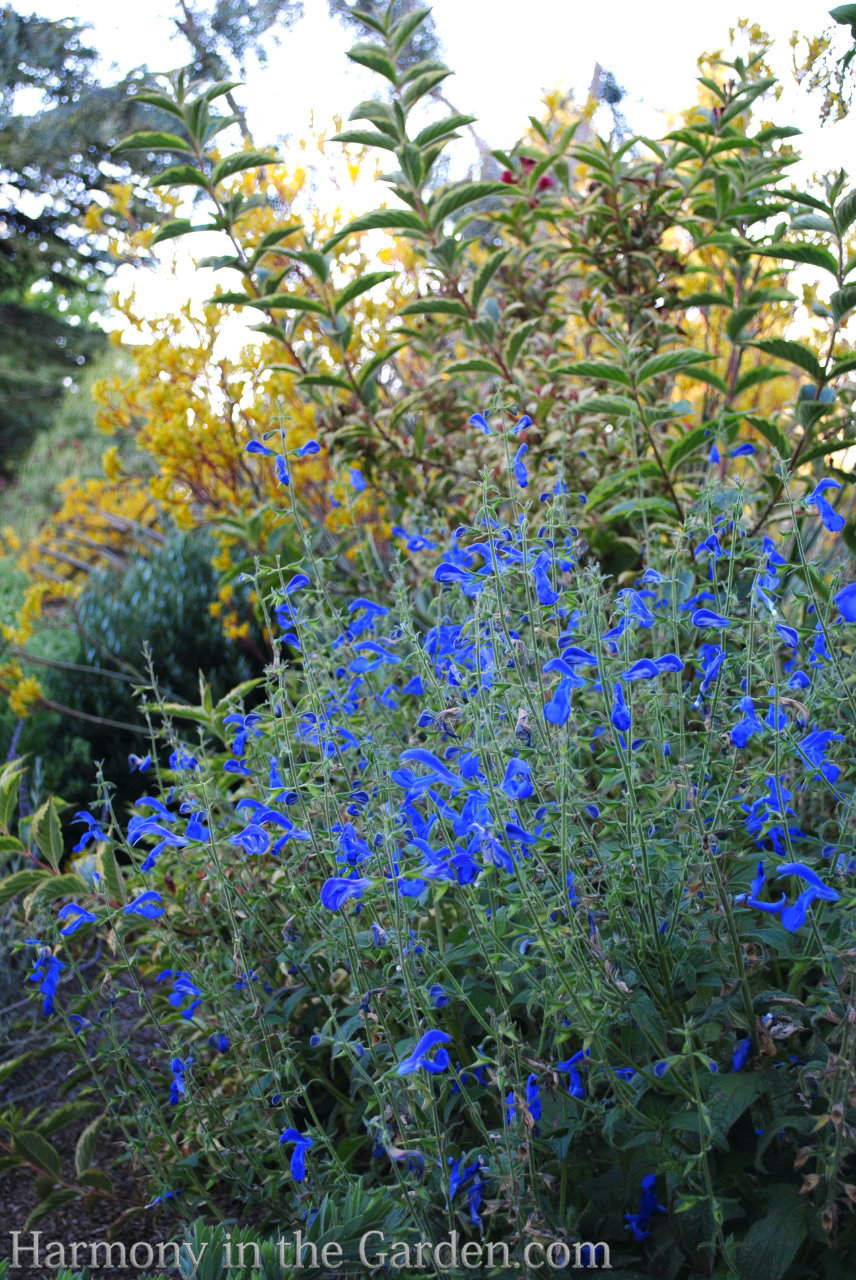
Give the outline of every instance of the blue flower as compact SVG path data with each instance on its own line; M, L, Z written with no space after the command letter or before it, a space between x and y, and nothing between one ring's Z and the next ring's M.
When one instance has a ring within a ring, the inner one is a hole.
M310 439L296 451L296 457L301 458L311 455L320 453L321 447L319 443L314 439Z
M372 884L371 879L363 878L330 877L326 880L320 891L320 900L323 906L331 911L339 911L346 901L352 898L361 899L364 893Z
M43 1006L43 1011L46 1016L52 1014L54 1007L54 998L56 994L61 972L67 967L60 960L45 949L37 963L33 971L29 976L29 981L38 982L40 994L44 997Z
M196 986L192 981L189 974L183 971L175 971L167 968L156 977L156 984L166 979L172 979L173 990L168 998L170 1005L175 1008L182 1008L185 1000L191 998L191 1003L188 1008L182 1011L182 1017L186 1020L190 1020L198 1006L202 1001L201 989Z
M434 1007L439 1009L450 1003L450 998L445 992L441 984L433 984L429 989L428 994Z
M302 1135L295 1129L290 1127L283 1132L279 1140L279 1146L289 1141L296 1144L291 1156L290 1167L291 1174L295 1181L300 1182L304 1181L306 1177L306 1166L305 1161L306 1151L314 1145L314 1139L307 1135Z
M821 880L817 873L803 863L795 862L781 865L777 868L777 876L794 875L808 883L809 887L801 893L794 903L789 905L782 910L781 919L783 925L789 932L796 932L805 921L809 907L815 899L830 901L839 901L839 894Z
M133 914L150 919L156 918L164 914L164 908L160 905L162 901L161 895L157 892L152 890L148 890L143 892L121 909L123 914Z
M658 667L654 661L650 659L644 658L638 660L622 673L619 678L625 682L632 682L638 680L656 678L660 673Z
M735 903L739 904L744 903L754 909L767 913L776 914L781 911L786 901L786 897L783 893L781 900L777 903L763 902L758 900L766 879L763 862L759 861L757 865L757 872L751 883L749 894L740 894L735 897Z
M209 1038L209 1044L219 1052L223 1053L227 1052L230 1046L230 1041L228 1035L224 1032L213 1033Z
M514 756L509 761L503 781L500 785L504 793L512 800L521 800L530 797L533 793L530 767L528 763Z
M749 442L745 442L730 452L729 456L733 458L748 456L755 454L756 452L755 446Z
M445 1032L438 1030L430 1030L423 1035L409 1055L399 1062L397 1069L397 1075L411 1074L423 1068L431 1074L438 1074L448 1068L450 1060L447 1050L443 1048L438 1049L433 1061L426 1056L439 1045L450 1043L452 1038Z
M364 492L367 487L366 482L361 472L358 468L351 468L349 471L349 477L352 488L358 493Z
M625 701L622 686L617 680L613 687L613 704L610 717L613 726L619 731L629 731L632 721L630 711Z
M475 426L486 435L491 435L491 430L484 415L480 413L474 413L469 419L469 424Z
M844 620L852 623L856 622L856 583L851 583L839 590L832 599Z
M705 608L698 608L692 615L692 623L699 628L725 628L731 626L732 621L712 610Z
M527 1079L526 1092L526 1106L533 1121L537 1123L541 1119L542 1113L542 1108L536 1074L530 1074Z
M99 823L89 811L78 811L72 820L72 825L86 824L87 828L77 843L72 849L73 854L82 851L92 839L101 842L108 841L108 837L103 831Z
M70 922L60 931L61 935L66 936L73 934L79 928L85 924L97 921L97 915L73 903L69 903L62 907L57 914L60 919L72 918Z
M815 505L820 516L823 524L829 531L838 532L845 527L845 518L835 511L823 494L828 488L841 489L841 483L829 478L825 478L820 481L811 494L805 498L806 505Z
M523 457L528 450L528 444L524 443L517 450L514 461L514 473L518 484L521 488L525 488L528 483L528 472Z
M748 695L740 700L739 705L744 714L742 719L732 728L730 736L733 744L739 748L745 747L753 735L763 733L764 725L758 718L755 712L753 701Z
M141 773L146 773L151 766L152 762L150 754L141 757L132 753L128 757L129 772L137 771Z
M749 1058L752 1045L750 1036L738 1041L732 1056L732 1071L737 1072L742 1070Z
M570 1077L569 1094L574 1098L582 1099L585 1095L581 1077L576 1064L583 1062L586 1057L590 1056L590 1050L580 1050L567 1060L562 1061L557 1064L557 1069L561 1071L567 1071Z
M265 829L256 823L250 823L240 832L230 837L229 843L242 847L247 854L259 856L267 852L270 846L270 838Z
M658 1203L655 1190L656 1175L652 1173L645 1176L641 1181L642 1192L639 1207L635 1214L625 1214L626 1229L630 1230L637 1241L641 1242L649 1238L651 1233L648 1229L652 1215L656 1212L667 1212L666 1208Z
M171 1106L177 1106L181 1096L186 1093L185 1079L188 1067L193 1064L193 1058L191 1054L184 1060L176 1056L170 1061L170 1066L173 1076L170 1086L169 1102Z

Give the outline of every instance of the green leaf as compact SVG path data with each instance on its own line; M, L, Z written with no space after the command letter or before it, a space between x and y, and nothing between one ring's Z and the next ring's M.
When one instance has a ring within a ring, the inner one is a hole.
M458 129L463 128L475 121L476 117L456 114L448 118L432 123L425 127L414 139L414 145L419 148L424 148L440 140L448 140L455 136Z
M0 905L10 900L18 894L32 890L48 879L53 878L48 870L34 869L24 869L0 880Z
M0 773L0 829L6 833L10 833L12 820L17 806L21 779L24 771L23 763L16 761L5 765Z
M573 408L575 412L597 413L623 417L632 416L638 416L638 409L634 402L628 398L615 395L595 395L579 402Z
M50 1111L46 1117L39 1125L39 1133L46 1138L90 1112L95 1104L92 1100L68 1101Z
M303 228L303 223L295 223L278 227L262 236L255 249L251 261L251 265L255 265L268 251L275 251L281 241L290 237Z
M452 74L448 69L429 71L417 77L408 84L402 95L402 103L405 109L409 111L419 100Z
M587 511L595 509L613 498L629 485L638 485L640 476L646 476L659 471L655 463L649 462L640 467L638 472L632 466L605 477L596 483L589 493L586 507Z
M741 1115L771 1087L770 1074L761 1072L733 1072L715 1076L711 1085L708 1100L708 1106L711 1120L718 1134L715 1140L727 1147L727 1133Z
M429 215L432 227L437 227L447 218L459 210L472 203L489 197L508 193L509 187L501 182L483 181L466 183L442 194L437 194L433 197L429 206Z
M430 9L421 9L405 15L391 30L390 39L394 53L399 54L415 31L430 14Z
M51 901L61 897L68 897L87 892L88 886L83 877L76 873L69 873L61 875L49 876L34 890L40 901Z
M753 1222L743 1240L738 1257L739 1274L752 1276L753 1280L781 1280L790 1267L808 1234L807 1209L791 1185L771 1186L768 1191L770 1210L765 1216Z
M720 375L710 368L699 366L682 371L684 376L692 380L701 382L710 386L719 391L723 394L727 394L727 384L721 375Z
M400 350L408 344L404 341L400 341L375 354L360 370L357 376L357 382L361 389L380 368Z
M848 355L836 360L829 372L829 378L834 378L849 372L856 370L856 352Z
M739 377L735 385L735 394L739 394L752 387L787 375L782 369L760 365L749 369Z
M525 322L516 327L509 337L504 354L505 363L509 369L513 369L519 354L529 337L539 326L540 322L538 318Z
M278 163L278 158L274 155L253 150L246 150L220 160L212 171L210 180L212 185L217 185L226 178L236 173L250 169Z
M337 295L333 305L334 309L337 313L346 305L377 285L395 276L397 271L386 271L363 274L352 281Z
M382 46L367 42L359 42L350 49L347 55L349 59L377 73L382 75L394 85L397 83L397 72L395 66Z
M47 859L57 873L64 854L64 849L59 815L60 803L52 795L36 812L31 820L30 833L31 842L37 846L42 856Z
M831 308L834 319L839 322L852 310L856 307L856 284L849 284L832 293L830 301Z
M631 384L629 374L620 366L601 361L583 360L567 364L560 364L550 365L548 370L551 376L566 375L613 382L629 388Z
M820 267L837 275L838 264L834 256L827 250L819 246L799 243L788 243L783 242L764 246L753 246L753 251L758 255Z
M439 314L450 315L465 319L469 318L466 308L460 300L437 297L416 299L402 308L400 315Z
M186 234L208 230L207 226L195 226L187 219L177 219L161 224L152 237L150 243L154 245Z
M843 236L856 221L856 187L845 195L838 204L835 210L835 217L838 224L840 234Z
M641 384L663 373L684 370L693 365L707 362L713 358L710 354L690 349L682 349L674 351L666 352L652 357L643 364L636 374L637 382Z
M75 1147L75 1171L79 1175L91 1167L99 1132L105 1118L104 1113L94 1119L91 1123L86 1126L78 1138Z
M705 444L709 438L709 428L705 423L694 428L672 444L665 457L665 463L667 470L671 473L683 460Z
M133 133L115 145L112 149L114 153L130 150L135 150L177 152L192 154L192 149L188 139L167 132L151 131Z
M184 164L170 167L154 177L150 181L150 187L192 185L207 190L208 182L204 174L192 165Z
M14 1058L6 1061L0 1065L0 1084L12 1075L22 1063L28 1061L30 1054L25 1052L25 1053Z
M822 367L813 351L799 342L781 338L756 340L747 344L775 357L796 365L805 371L817 382L822 382L824 377Z
M332 141L344 144L368 147L377 147L391 151L396 151L397 141L382 131L358 130L350 130L333 136Z
M48 1217L57 1209L79 1198L79 1193L71 1188L57 1189L39 1201L35 1208L31 1211L26 1220L23 1227L24 1232L30 1232L39 1222Z
M427 235L427 228L421 217L413 211L402 209L398 210L382 209L361 216L355 219L327 240L322 247L322 252L327 253L352 234L378 229L401 230L412 230Z
M251 300L249 304L256 308L266 310L286 310L298 311L329 316L328 308L318 300L295 294L276 294L271 296ZM217 301L216 297L211 301Z
M353 388L345 378L330 374L311 374L301 377L298 381L298 385L310 387L330 387L352 392ZM293 372L293 367L282 365L266 366L272 369L286 370Z
M745 418L747 422L763 435L765 440L769 440L781 458L791 458L791 447L788 443L788 439L782 428L764 417L758 417L753 413L746 413Z
M471 304L474 310L478 311L479 304L487 286L501 265L508 253L509 249L503 249L491 255L480 267L474 279L471 291Z
M61 1170L60 1157L53 1145L37 1132L32 1130L24 1130L12 1134L11 1139L12 1153L20 1160L34 1166L39 1170L56 1178L60 1178Z
M504 378L503 370L493 361L483 358L473 358L454 362L444 368L443 372L450 375L470 373L479 373L488 374L500 378Z
M103 843L98 846L96 857L96 866L101 876L106 895L112 902L126 903L127 899L123 877L116 858L112 845Z

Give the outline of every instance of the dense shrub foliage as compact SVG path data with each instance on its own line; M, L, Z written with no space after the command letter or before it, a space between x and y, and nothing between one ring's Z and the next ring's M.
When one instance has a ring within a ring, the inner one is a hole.
M85 616L105 637L144 618L174 665L145 698L150 737L133 741L131 817L102 776L97 803L73 817L80 839L66 863L56 801L15 824L18 764L0 774L1 847L15 862L0 897L25 896L31 988L91 1073L91 1089L159 1206L215 1228L227 1220L342 1243L353 1264L366 1231L408 1243L449 1239L507 1245L486 1275L536 1274L539 1248L605 1241L618 1275L844 1277L856 1237L853 778L856 594L848 450L854 438L847 319L856 305L855 200L842 173L811 194L785 189L791 130L751 120L771 84L758 57L702 79L709 103L663 141L579 139L574 121L550 119L516 154L498 153L499 178L430 189L431 170L462 119L412 127L412 110L447 74L441 64L406 61L415 18L396 24L368 15L373 37L351 53L390 82L390 98L361 104L345 142L389 151L398 206L362 217L319 242L287 225L259 229L244 174L268 166L264 153L211 154L223 85L145 95L184 132L138 135L125 145L183 156L161 179L205 192L242 285L219 300L262 312L262 333L285 352L287 397L278 414L249 400L227 429L231 491L189 427L171 453L166 431L149 450L164 467L138 501L187 502L187 526L214 524L229 589L254 606L265 677L221 671L189 706L186 673L212 622L193 535L179 547L174 590L142 566L109 603L92 591ZM9 1156L41 1170L39 1218L77 1195L114 1196L87 1138L72 1170L61 1169L48 1116L7 1115ZM347 238L384 227L397 231L404 268L378 319L363 300L386 273L348 272ZM823 272L799 311L787 263ZM108 972L96 993L79 961L101 942ZM299 1273L290 1254L264 1268L265 1279ZM161 237L194 229L176 218ZM410 1274L402 1254L382 1266Z

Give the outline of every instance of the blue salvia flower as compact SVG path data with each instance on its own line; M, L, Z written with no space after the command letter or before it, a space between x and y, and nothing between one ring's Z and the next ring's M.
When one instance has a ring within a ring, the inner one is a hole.
M230 1041L227 1034L223 1031L212 1034L209 1038L209 1044L219 1052L223 1053L227 1052L230 1046Z
M157 892L152 890L148 890L143 892L121 909L123 914L133 914L149 919L154 919L164 914L161 895Z
M839 590L832 599L844 620L851 623L856 622L856 583L851 583Z
M782 895L781 899L778 903L763 902L759 900L766 878L763 862L759 861L757 865L757 873L751 882L749 894L740 894L735 897L735 904L744 903L754 909L767 913L776 914L781 911L786 901L786 895Z
M512 427L512 434L517 435L526 428L532 425L532 418L528 415L524 414Z
M732 728L730 736L733 744L739 748L745 747L753 735L763 733L764 725L758 718L755 712L754 704L750 696L745 696L740 701L739 705L743 715L742 719Z
M450 998L445 992L441 984L433 984L429 989L428 994L434 1007L439 1009L450 1003ZM423 887L425 882L421 882Z
M835 511L823 494L828 489L840 489L841 485L838 481L825 477L804 500L806 505L815 505L820 516L823 524L829 531L838 532L845 527L845 518Z
M43 1011L46 1016L50 1016L54 1009L54 1000L57 990L61 972L66 968L65 964L52 954L49 950L45 949L37 962L28 980L39 983L39 992L44 997L43 1004Z
M582 1099L585 1095L581 1077L577 1065L590 1055L590 1050L585 1049L579 1051L566 1060L557 1063L557 1070L569 1072L570 1081L568 1093L573 1097Z
M505 1101L505 1125L509 1127L515 1122L516 1103L514 1091L510 1090L506 1096Z
M617 680L613 687L613 703L610 718L613 725L619 732L625 732L630 729L632 721L630 711L625 701L622 686Z
M316 440L311 439L296 450L296 457L301 458L311 455L321 453L321 446Z
M69 919L70 921L65 927L60 930L61 935L67 936L72 934L85 924L97 921L97 915L74 903L70 903L60 908L57 916L61 919Z
M491 430L484 415L480 413L474 413L469 419L469 424L474 426L484 434L491 435Z
M323 906L331 911L339 911L346 901L352 898L359 900L372 883L371 879L361 878L330 877L326 880L320 891L320 900Z
M364 491L367 487L366 482L361 472L358 468L351 468L349 471L349 477L350 483L355 492L360 493Z
M542 1113L542 1107L537 1080L537 1076L533 1073L528 1076L526 1088L526 1106L533 1121L537 1123L541 1119Z
M129 773L137 771L141 773L146 773L152 764L151 755L147 753L143 758L133 753L128 756Z
M528 452L528 444L524 443L519 446L514 461L514 473L518 484L521 488L525 488L528 484L528 472L523 458L525 453Z
M696 626L700 628L726 628L732 625L732 621L712 610L705 608L698 608L692 615L691 622Z
M78 811L72 820L73 825L85 824L87 828L77 843L72 849L73 854L82 851L88 844L93 839L99 842L106 842L108 837L95 817L87 811Z
M732 1056L732 1071L737 1072L741 1071L750 1057L752 1044L750 1036L738 1041Z
M503 781L500 785L503 792L512 800L521 800L530 797L533 793L530 767L528 763L516 757L509 760Z
M172 980L173 989L168 999L171 1006L178 1009L182 1008L185 1000L191 998L191 1005L182 1011L182 1017L186 1020L190 1020L198 1006L202 1001L201 989L196 986L192 981L189 974L183 971L175 971L167 968L156 977L156 984L168 978Z
M173 1107L177 1106L181 1096L186 1093L185 1079L188 1067L192 1064L193 1059L190 1055L185 1061L176 1056L171 1060L170 1067L173 1077L170 1086L169 1104Z
M754 455L756 452L755 446L750 442L745 442L730 452L729 457L736 458Z
M240 832L229 838L229 843L243 848L247 854L260 856L267 852L270 846L270 838L266 830L256 823L250 823Z
M431 1074L438 1074L447 1069L450 1063L448 1051L444 1048L437 1047L451 1042L451 1037L445 1032L438 1030L429 1030L420 1039L410 1054L399 1062L397 1069L397 1075L413 1074L423 1068ZM437 1052L432 1060L428 1056L435 1048Z
M655 1212L667 1212L666 1208L658 1203L655 1190L656 1175L652 1173L645 1176L641 1181L642 1192L638 1209L635 1214L625 1214L626 1229L630 1230L638 1243L650 1238L651 1233L649 1229L650 1220Z
M314 1139L310 1136L301 1134L294 1128L290 1127L283 1132L279 1139L279 1145L293 1142L295 1146L291 1156L290 1165L291 1174L296 1182L303 1182L306 1177L306 1165L305 1161L306 1151L314 1145Z

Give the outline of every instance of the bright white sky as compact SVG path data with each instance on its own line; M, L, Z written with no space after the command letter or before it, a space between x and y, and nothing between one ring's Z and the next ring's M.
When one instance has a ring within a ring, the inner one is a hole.
M856 127L852 117L841 126L817 126L818 103L796 88L791 77L789 38L793 29L815 36L832 25L827 12L833 0L717 0L709 4L691 4L684 0L607 0L433 0L433 12L448 64L456 73L443 87L455 109L478 117L477 132L494 147L510 148L526 126L528 114L538 114L542 93L555 87L573 90L578 101L585 101L595 62L610 70L627 95L621 106L631 132L656 134L665 128L665 113L676 112L694 101L698 54L728 45L728 30L742 16L757 22L777 40L772 63L787 89L775 110L777 123L794 123L804 131L803 150L816 173L843 165L855 169ZM346 118L355 103L376 93L377 77L347 61L346 51L356 37L328 17L326 0L304 0L305 16L269 50L267 67L250 66L241 95L256 142L261 145L328 126L336 112ZM187 60L187 45L175 35L170 15L178 9L173 0L147 0L142 7L119 0L31 0L33 8L46 17L71 17L92 24L92 43L102 51L105 67L124 72L142 64L165 71ZM176 281L137 278L139 301L160 311L190 295L208 297L213 283L207 271L193 279L189 264ZM454 169L459 175L474 158L474 150L462 141ZM367 190L365 208L384 202L386 189ZM213 251L196 236L193 253L200 255ZM173 250L163 245L165 260Z

